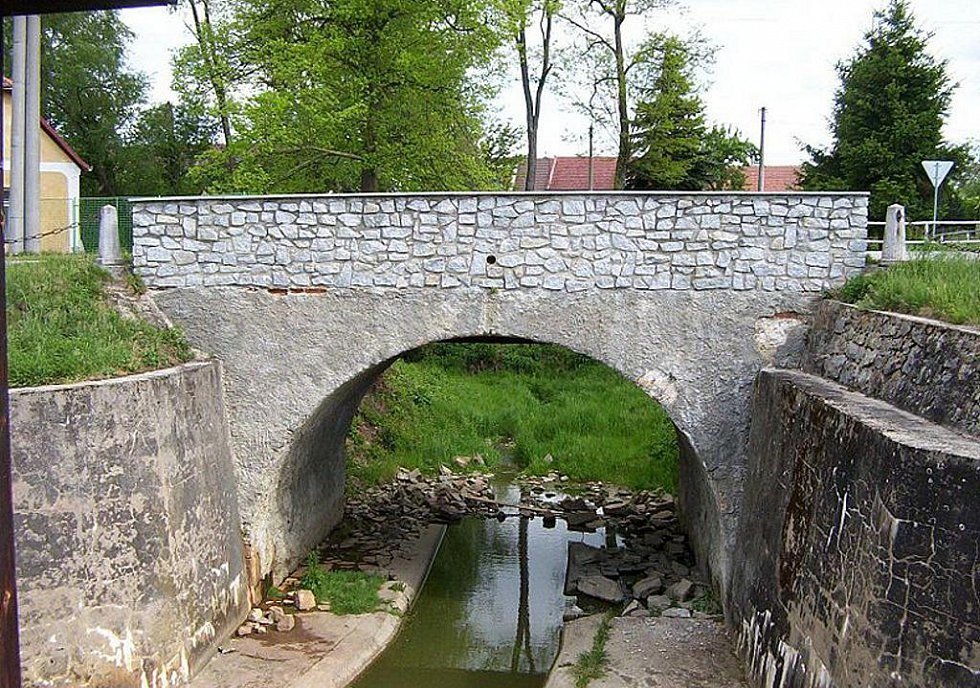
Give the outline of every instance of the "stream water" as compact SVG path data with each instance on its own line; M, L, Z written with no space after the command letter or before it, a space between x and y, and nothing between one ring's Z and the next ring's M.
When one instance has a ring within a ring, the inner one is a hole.
M354 684L354 688L418 688L430 686L441 688L536 688L542 686L558 652L565 597L563 590L568 542L579 541L602 547L606 533L568 532L562 519L553 528L545 528L541 519L511 518L503 520L469 518L449 527L423 587L396 640ZM503 474L494 483L497 501L513 505L519 501L520 490Z

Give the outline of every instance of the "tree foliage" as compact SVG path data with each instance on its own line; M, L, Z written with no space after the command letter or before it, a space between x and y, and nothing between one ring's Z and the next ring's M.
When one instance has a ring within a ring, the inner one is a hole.
M930 35L918 30L906 0L892 0L886 9L875 13L875 23L854 57L838 65L840 86L836 94L831 129L835 143L827 150L807 147L812 160L803 167L803 187L809 190L857 189L871 191L871 216L882 219L888 204L903 203L912 217L931 216L932 189L919 164L926 159L963 159L965 150L943 142L942 125L949 108L954 86L948 77L946 61L936 59L927 52Z
M657 54L658 72L650 85L644 88L632 122L632 145L635 152L628 165L627 186L634 189L662 189L703 190L740 189L745 181L741 170L757 153L755 146L734 132L718 126L708 127L704 112L704 105L697 92L692 75L688 47L675 36L656 36L649 40L644 52L651 56Z
M473 0L238 0L231 5L230 24L218 30L236 39L223 45L237 53L223 60L248 75L238 92L239 104L230 108L235 135L225 150L211 151L197 175L208 189L224 191L281 192L458 189L487 188L494 182L482 151L481 93L470 76L488 63L498 41L488 24L489 5Z
M147 87L146 76L126 66L125 49L133 35L114 11L45 15L42 20L41 68L42 72L42 112L88 163L93 166L93 172L82 176L82 195L116 195L126 192L125 179L127 172L126 136L136 118L145 99Z
M644 71L643 67L648 64L651 55L641 47L631 50L627 42L624 29L631 20L635 22L653 10L671 5L675 0L578 0L561 15L579 31L584 41L584 60L590 67L591 90L615 106L607 123L614 129L617 142L617 161L614 188L624 188L629 161L633 158L633 139L631 129L636 81L635 75ZM588 111L596 113L591 103Z
M210 150L219 127L217 120L197 113L192 109L167 102L144 110L139 116L127 141L126 154L128 161L124 192L129 194L152 195L176 195L201 193L201 189L189 173L199 156Z

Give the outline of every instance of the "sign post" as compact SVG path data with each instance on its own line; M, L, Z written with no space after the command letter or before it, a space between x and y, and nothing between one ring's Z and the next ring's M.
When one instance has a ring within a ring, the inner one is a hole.
M922 162L922 166L934 187L934 202L932 232L932 238L934 238L937 232L938 212L939 190L944 180L954 165L954 161L941 161L927 160ZM927 232L927 238L930 238Z

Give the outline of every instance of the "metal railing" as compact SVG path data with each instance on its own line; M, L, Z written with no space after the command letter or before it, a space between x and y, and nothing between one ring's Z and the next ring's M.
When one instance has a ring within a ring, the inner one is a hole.
M868 222L868 228L876 234L880 227L880 238L869 235L867 254L869 259L878 260L884 265L933 255L932 249L942 247L947 253L951 251L965 257L980 258L980 221L972 220L918 221L906 222L904 206L894 204L888 208L885 222Z

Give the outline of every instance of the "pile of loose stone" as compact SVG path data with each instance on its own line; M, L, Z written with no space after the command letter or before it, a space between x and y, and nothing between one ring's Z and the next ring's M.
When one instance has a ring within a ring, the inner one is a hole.
M282 599L265 603L261 606L252 608L245 620L236 631L239 637L255 634L264 634L273 629L279 632L290 632L295 626L295 616L286 609L293 609L297 611L311 611L318 608L329 609L327 605L318 605L314 595L311 591L300 589L286 594Z
M691 617L694 600L709 594L709 587L696 576L693 556L678 522L674 497L662 492L638 491L607 487L600 483L589 484L575 497L564 496L562 489L568 478L553 472L545 477L525 481L530 498L537 504L547 505L557 510L569 529L592 532L605 527L609 546L602 548L579 542L569 544L565 589L565 595L581 595L610 604L626 604L622 614L631 616L652 614L673 617ZM573 618L584 613L578 605L566 609L566 618ZM622 541L622 547L615 540L617 535Z
M385 573L384 569L393 559L410 553L412 540L418 537L426 526L433 523L453 523L467 516L485 516L497 513L489 475L478 473L456 474L443 466L438 476L425 477L417 470L400 469L394 482L360 490L348 497L343 522L319 548L320 559L325 568L348 569Z

